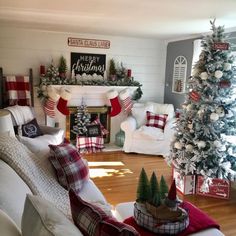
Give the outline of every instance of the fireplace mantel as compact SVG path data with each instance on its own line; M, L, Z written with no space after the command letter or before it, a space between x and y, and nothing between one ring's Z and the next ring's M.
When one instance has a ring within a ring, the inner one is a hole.
M113 89L117 91L118 91L118 93L124 89L129 88L129 89L132 96L133 92L139 87L133 86L90 86L70 85L52 85L59 91L62 86L66 88L71 92L72 96L70 100L68 102L68 106L77 106L81 104L82 98L83 100L87 106L102 106L106 105L109 106L110 104L109 100L107 99L106 94L108 91Z

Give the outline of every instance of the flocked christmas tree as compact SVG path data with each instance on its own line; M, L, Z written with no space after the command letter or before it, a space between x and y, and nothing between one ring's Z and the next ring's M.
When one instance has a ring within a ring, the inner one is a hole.
M75 125L73 127L72 132L80 136L86 136L87 132L87 128L86 126L90 124L90 115L87 110L87 106L82 102L81 106L77 107L77 111L75 117Z
M206 177L229 179L231 180L236 179L236 147L231 138L236 135L236 104L235 100L236 96L236 92L235 87L236 81L232 67L234 59L230 51L230 45L224 32L224 27L216 27L214 21L211 22L212 30L212 34L205 37L202 41L202 51L200 55L199 60L194 67L192 75L188 82L189 92L186 97L180 117L177 121L175 139L171 145L171 155L167 157L167 161L175 166L179 170L182 175L193 174L200 174Z

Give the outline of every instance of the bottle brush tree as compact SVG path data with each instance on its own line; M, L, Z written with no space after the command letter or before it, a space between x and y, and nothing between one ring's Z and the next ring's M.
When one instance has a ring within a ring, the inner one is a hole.
M138 184L137 193L137 201L140 202L147 202L150 198L151 195L150 190L150 186L148 178L146 173L143 167L140 173Z
M211 21L212 34L203 38L202 43L202 51L198 61L195 66L191 77L188 81L189 92L186 97L180 117L177 122L176 128L175 139L171 145L171 154L166 160L178 169L181 175L195 174L199 174L205 177L236 180L236 143L235 139L236 131L236 84L235 73L233 69L234 58L231 54L230 45L224 32L224 26L215 27L215 21Z
M66 77L66 73L68 68L67 67L66 59L62 56L60 58L59 65L59 69L58 67L60 77L65 78Z
M168 193L168 186L163 175L161 176L160 185L160 196L161 200L165 199Z
M153 172L150 179L150 201L149 201L152 205L156 206L159 206L160 204L160 197L159 186L155 172Z

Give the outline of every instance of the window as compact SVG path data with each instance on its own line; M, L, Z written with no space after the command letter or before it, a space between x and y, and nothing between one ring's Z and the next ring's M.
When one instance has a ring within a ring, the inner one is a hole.
M177 93L183 93L185 92L186 82L187 64L187 61L185 57L183 56L179 56L175 59L174 64L173 75L172 92Z

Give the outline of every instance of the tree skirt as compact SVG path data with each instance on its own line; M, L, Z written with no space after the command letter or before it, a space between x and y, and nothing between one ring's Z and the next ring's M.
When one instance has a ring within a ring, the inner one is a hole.
M186 210L189 214L189 225L185 230L178 234L180 236L186 236L190 234L196 233L196 232L210 228L215 228L220 229L220 226L212 219L205 213L190 203L188 202L184 202L179 206ZM156 236L159 234L155 234L137 225L133 216L124 220L124 223L128 224L132 226L143 236Z

